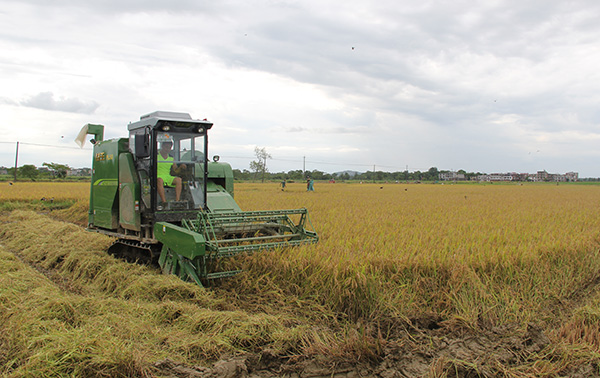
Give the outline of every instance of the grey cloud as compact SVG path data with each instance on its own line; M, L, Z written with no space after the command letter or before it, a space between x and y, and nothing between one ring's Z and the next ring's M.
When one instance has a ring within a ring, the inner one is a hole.
M25 100L20 101L20 105L39 109L55 111L61 111L73 113L92 114L100 105L94 101L85 101L75 98L67 98L61 97L55 100L53 92L42 92Z
M303 127L289 127L285 129L286 132L295 133L305 132L309 130L308 129Z
M364 127L356 127L352 128L339 126L340 127L335 127L330 129L326 129L325 132L329 132L335 134L351 134L364 133L368 132L368 128Z
M0 103L10 105L17 105L17 103L13 100L9 98L4 97L0 97Z
M380 91L376 83L393 81L409 84L427 91L434 91L447 98L461 97L464 102L473 101L486 92L486 84L500 80L496 71L505 65L507 57L521 61L518 70L530 66L530 72L521 73L517 78L533 73L541 80L545 79L534 64L560 52L559 48L570 43L568 32L580 24L587 24L587 19L579 16L579 6L598 8L590 3L575 2L570 8L559 3L534 2L535 4L506 2L497 5L473 7L471 2L443 3L430 1L416 9L406 9L397 5L387 4L376 11L376 18L382 21L376 25L372 23L353 24L342 16L335 19L313 14L298 7L276 19L262 18L260 22L250 26L252 38L245 38L236 50L217 48L213 50L225 60L258 70L278 73L299 81L322 85L335 92L352 92L379 99L384 107L395 108L398 104L388 94ZM475 73L461 69L470 64L475 68L485 62L488 66ZM431 96L422 100L432 103L441 96ZM432 68L442 72L442 77L433 75ZM425 63L432 63L434 67L428 68ZM466 20L464 14L473 14Z

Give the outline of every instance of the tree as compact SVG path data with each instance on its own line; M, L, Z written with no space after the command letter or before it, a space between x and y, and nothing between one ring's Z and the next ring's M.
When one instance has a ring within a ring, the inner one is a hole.
M55 163L45 163L44 161L43 166L47 167L54 172L54 175L59 178L64 178L67 176L67 172L71 169L68 165L66 165Z
M304 175L302 170L289 170L287 174L287 178L293 180L300 180L304 179Z
M267 159L272 159L271 155L267 152L265 147L261 148L255 147L255 155L258 160L250 162L250 169L255 172L255 179L258 174L261 174L262 183L263 181L264 183L265 175L268 171L266 163Z
M238 169L233 169L233 173L235 181L236 180L248 180L252 179L252 172L247 169L240 170Z
M38 171L35 165L23 165L23 166L19 168L19 172L22 176L35 180L39 172Z
M310 178L316 180L329 180L331 177L331 175L327 173L318 170L314 170L312 171L307 173Z
M427 171L425 180L430 180L434 181L439 179L439 171L437 167L432 167Z

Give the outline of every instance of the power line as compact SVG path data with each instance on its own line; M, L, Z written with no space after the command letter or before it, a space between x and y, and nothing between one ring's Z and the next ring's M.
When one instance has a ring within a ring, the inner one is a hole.
M87 148L82 148L65 146L49 145L45 144L41 144L24 142L18 142L21 145L27 145L45 147L58 148L62 149L66 149L83 150L90 151L93 149ZM0 143L7 144L13 144L18 143L16 142L10 142L0 141Z

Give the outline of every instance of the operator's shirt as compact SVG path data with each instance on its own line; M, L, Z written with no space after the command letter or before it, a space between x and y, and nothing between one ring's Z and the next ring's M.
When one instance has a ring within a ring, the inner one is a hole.
M159 152L157 159L157 177L163 179L164 185L169 186L173 186L173 181L175 177L170 175L170 171L174 161L173 157L169 156L165 159Z

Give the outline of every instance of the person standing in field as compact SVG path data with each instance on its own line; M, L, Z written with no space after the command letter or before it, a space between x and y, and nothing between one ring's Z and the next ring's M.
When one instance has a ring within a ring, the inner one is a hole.
M313 179L309 178L307 180L307 191L314 191L314 183Z

